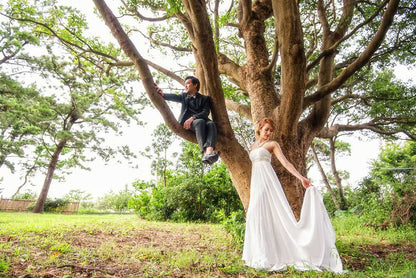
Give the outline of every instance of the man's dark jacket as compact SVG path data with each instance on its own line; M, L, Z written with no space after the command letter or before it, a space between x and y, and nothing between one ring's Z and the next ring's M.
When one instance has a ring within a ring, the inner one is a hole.
M193 115L189 115L189 117L193 117L196 119L202 119L209 120L208 116L209 116L211 104L211 100L209 96L201 95L200 93L196 93L195 95L198 108L198 113ZM184 117L189 108L189 102L190 98L186 92L181 94L164 94L163 96L165 100L177 102L181 103L182 105L180 114L178 118L178 121L182 126L186 120Z

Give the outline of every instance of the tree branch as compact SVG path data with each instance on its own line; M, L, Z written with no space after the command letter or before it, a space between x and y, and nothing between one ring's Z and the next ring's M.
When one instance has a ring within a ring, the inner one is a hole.
M192 49L190 48L180 47L171 45L171 44L158 41L154 39L153 39L152 35L156 32L151 32L149 37L146 36L146 35L139 31L143 36L143 37L147 38L150 42L160 46L167 47L175 51L186 52L192 52Z
M322 27L324 36L328 36L330 32L330 27L327 19L326 12L324 5L323 0L318 0L317 7L318 13L318 17Z
M171 78L176 81L182 85L183 85L183 78L180 76L179 76L172 71L165 68L148 60L146 60L146 62L147 64L155 69L160 72Z
M215 0L214 15L214 40L216 47L217 51L219 51L219 40L220 34L218 21L219 15L219 0Z
M361 28L365 25L366 25L374 19L378 15L388 2L390 0L384 0L384 1L369 18L360 24L355 27L351 32L336 42L330 47L321 52L315 60L310 63L307 67L307 72L308 72L317 65L318 65L320 60L325 57L332 54L337 48L341 43L345 41L351 37Z
M195 135L190 131L184 129L178 122L164 99L156 92L152 75L148 67L147 62L140 54L121 26L121 24L106 4L104 0L93 0L99 12L102 16L106 24L110 29L113 35L118 41L121 47L126 54L133 62L138 71L144 87L150 99L159 111L168 127L176 134L189 141L196 142Z
M230 110L236 112L241 115L242 115L251 121L252 121L251 112L251 108L250 106L238 103L229 99L225 99L226 107Z
M151 22L163 21L167 19L168 17L166 15L161 17L151 18L143 16L137 9L133 9L133 8L128 6L126 2L123 0L121 1L126 9L127 10L133 13L133 15L134 15L143 20Z
M393 21L394 16L398 8L399 0L391 0L383 16L382 21L376 33L364 51L360 55L357 59L346 68L335 78L328 84L324 85L313 94L309 96L305 97L304 108L309 106L314 103L322 99L337 89L350 77L370 60L372 56L380 46L385 37L386 34Z
M279 51L278 42L278 37L276 32L275 35L274 47L273 51L272 58L269 64L265 69L265 71L274 71L278 58Z
M400 133L407 135L410 139L415 140L416 136L404 129L393 129L389 130L383 129L383 125L386 125L386 123L380 123L375 119L363 124L349 125L336 124L328 128L323 128L317 137L324 138L331 138L335 136L340 132L350 131L369 130L382 135L394 135ZM404 120L401 121L411 124L416 124L416 123L412 123ZM397 121L391 120L390 123L397 123Z
M224 74L228 77L233 80L233 83L236 83L243 91L247 91L247 87L246 89L245 84L242 79L241 66L240 66L230 59L224 54L220 53L218 53L218 67L220 74Z
M239 13L238 12L239 16L240 28L241 26L244 30L245 27L248 23L251 17L252 9L251 10L252 1L250 0L240 0L239 3L239 9L238 7Z
M162 73L181 84L183 84L183 77L179 76L172 71L165 68L149 60L145 59L146 63L153 68ZM127 67L134 66L134 63L131 61L118 61L120 62L110 63L108 69L107 67L106 74L110 71L112 67Z

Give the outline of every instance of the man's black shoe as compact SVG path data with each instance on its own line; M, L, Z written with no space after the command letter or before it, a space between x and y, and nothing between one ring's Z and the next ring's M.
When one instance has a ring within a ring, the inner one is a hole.
M202 161L204 164L208 164L209 166L209 163L207 155L204 155L202 159Z
M207 164L211 165L216 162L219 158L220 154L220 152L214 152L216 153L212 153L204 155L204 156L202 160L202 162Z

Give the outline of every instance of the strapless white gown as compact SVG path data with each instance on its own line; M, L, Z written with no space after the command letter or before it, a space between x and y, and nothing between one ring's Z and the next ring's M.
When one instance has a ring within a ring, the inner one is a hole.
M306 190L299 222L295 218L276 174L271 165L271 153L266 149L262 147L251 151L250 156L252 163L252 172L249 205L246 218L246 225L243 255L243 259L246 265L258 269L273 271L285 270L289 266L301 271L310 270L320 271L325 270L341 273L343 269L341 260L335 245L335 233L323 202L322 197L318 189L312 186Z

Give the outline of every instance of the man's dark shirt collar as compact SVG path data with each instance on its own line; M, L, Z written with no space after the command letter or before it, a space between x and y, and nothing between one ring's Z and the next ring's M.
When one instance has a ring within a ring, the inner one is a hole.
M197 93L193 95L187 94L187 98L196 98L196 95L199 93Z

